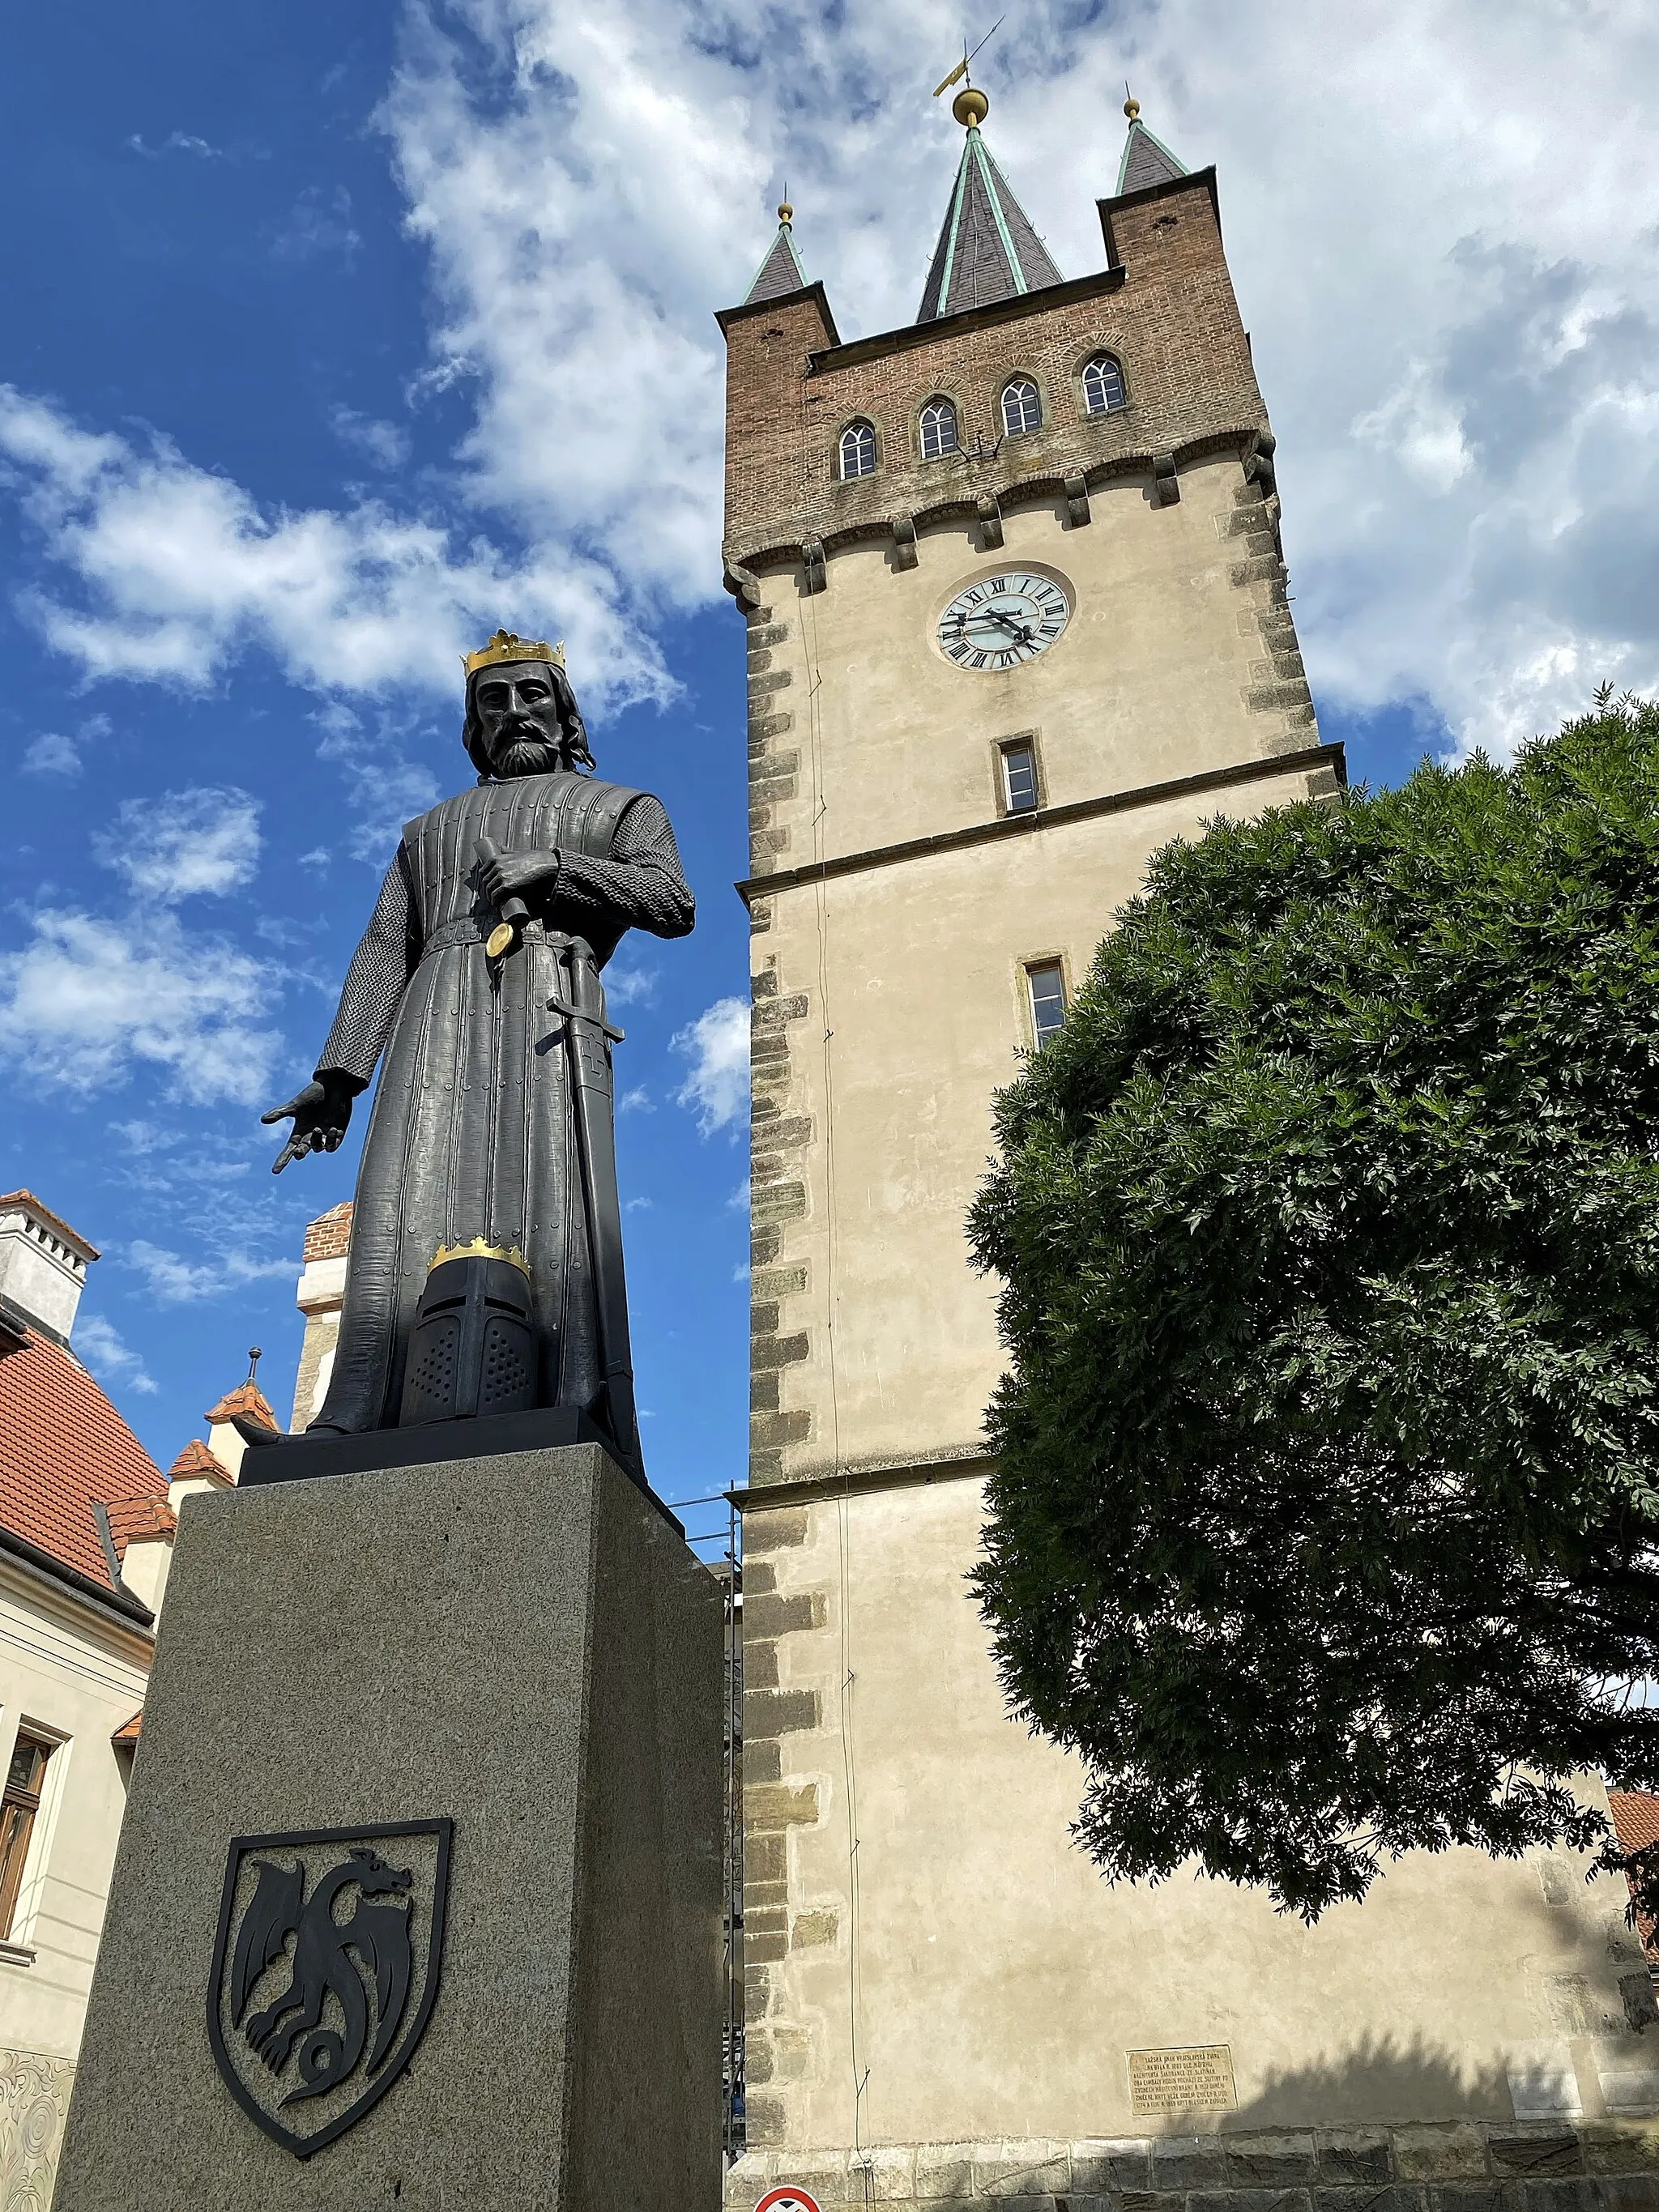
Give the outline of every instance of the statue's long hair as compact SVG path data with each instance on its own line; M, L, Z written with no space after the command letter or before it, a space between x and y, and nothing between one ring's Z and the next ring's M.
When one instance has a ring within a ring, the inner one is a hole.
M557 663L536 664L544 667L553 687L562 743L562 764L573 771L595 773L597 765L590 749L584 723L565 669ZM467 678L463 742L481 782L491 781L492 772L476 706L476 688L480 679L496 674L497 667L487 665Z

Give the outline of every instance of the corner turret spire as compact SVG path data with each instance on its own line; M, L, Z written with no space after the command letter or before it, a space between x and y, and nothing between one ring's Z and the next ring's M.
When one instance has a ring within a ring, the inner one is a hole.
M915 320L920 323L1061 283L1060 274L985 145L978 127L988 112L988 100L982 92L970 86L957 95L952 113L968 132L953 191Z
M1130 93L1124 104L1124 113L1130 122L1115 188L1119 196L1155 185L1170 182L1189 173L1184 165L1141 122L1139 104Z
M805 288L807 282L791 233L793 208L786 198L778 207L779 228L775 241L763 262L742 303L745 306Z

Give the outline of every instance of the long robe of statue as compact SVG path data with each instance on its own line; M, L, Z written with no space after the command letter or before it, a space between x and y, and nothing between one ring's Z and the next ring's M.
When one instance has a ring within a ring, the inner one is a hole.
M468 748L489 777L408 824L348 975L333 1026L317 1065L317 1085L349 1100L384 1059L359 1173L338 1345L325 1400L311 1426L353 1432L398 1425L411 1329L429 1271L441 1251L475 1243L520 1255L531 1281L541 1406L594 1409L605 1382L587 1198L584 1196L565 1013L572 989L572 959L600 971L629 927L673 938L691 929L694 909L667 816L654 797L561 767L544 773L491 763L570 757L568 744L550 755L481 734L474 685L514 672L486 666L469 678ZM504 909L481 889L480 853L493 848L503 869L541 866L549 872L523 886L520 922L507 955L492 958L486 945ZM610 1055L598 987L596 1012L578 1037L605 1146L612 1144ZM583 759L586 742L561 667L554 673ZM295 1152L339 1141L296 1119Z

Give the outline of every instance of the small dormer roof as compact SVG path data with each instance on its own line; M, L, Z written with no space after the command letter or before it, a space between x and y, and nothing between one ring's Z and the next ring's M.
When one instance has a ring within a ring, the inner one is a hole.
M1140 120L1139 104L1132 96L1124 105L1130 122L1120 166L1115 193L1120 196L1156 185L1174 181L1189 173L1186 167Z
M745 306L804 289L808 283L792 236L793 209L787 201L779 205L779 230L742 303Z

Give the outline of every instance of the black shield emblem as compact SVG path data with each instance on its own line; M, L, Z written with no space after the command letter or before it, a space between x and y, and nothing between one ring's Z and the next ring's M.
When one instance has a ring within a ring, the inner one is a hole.
M244 2110L274 2140L303 2160L360 2120L393 2085L422 2037L437 1996L453 1827L448 1819L376 1826L235 1838L230 1844L207 2010L209 2036L222 2076Z

